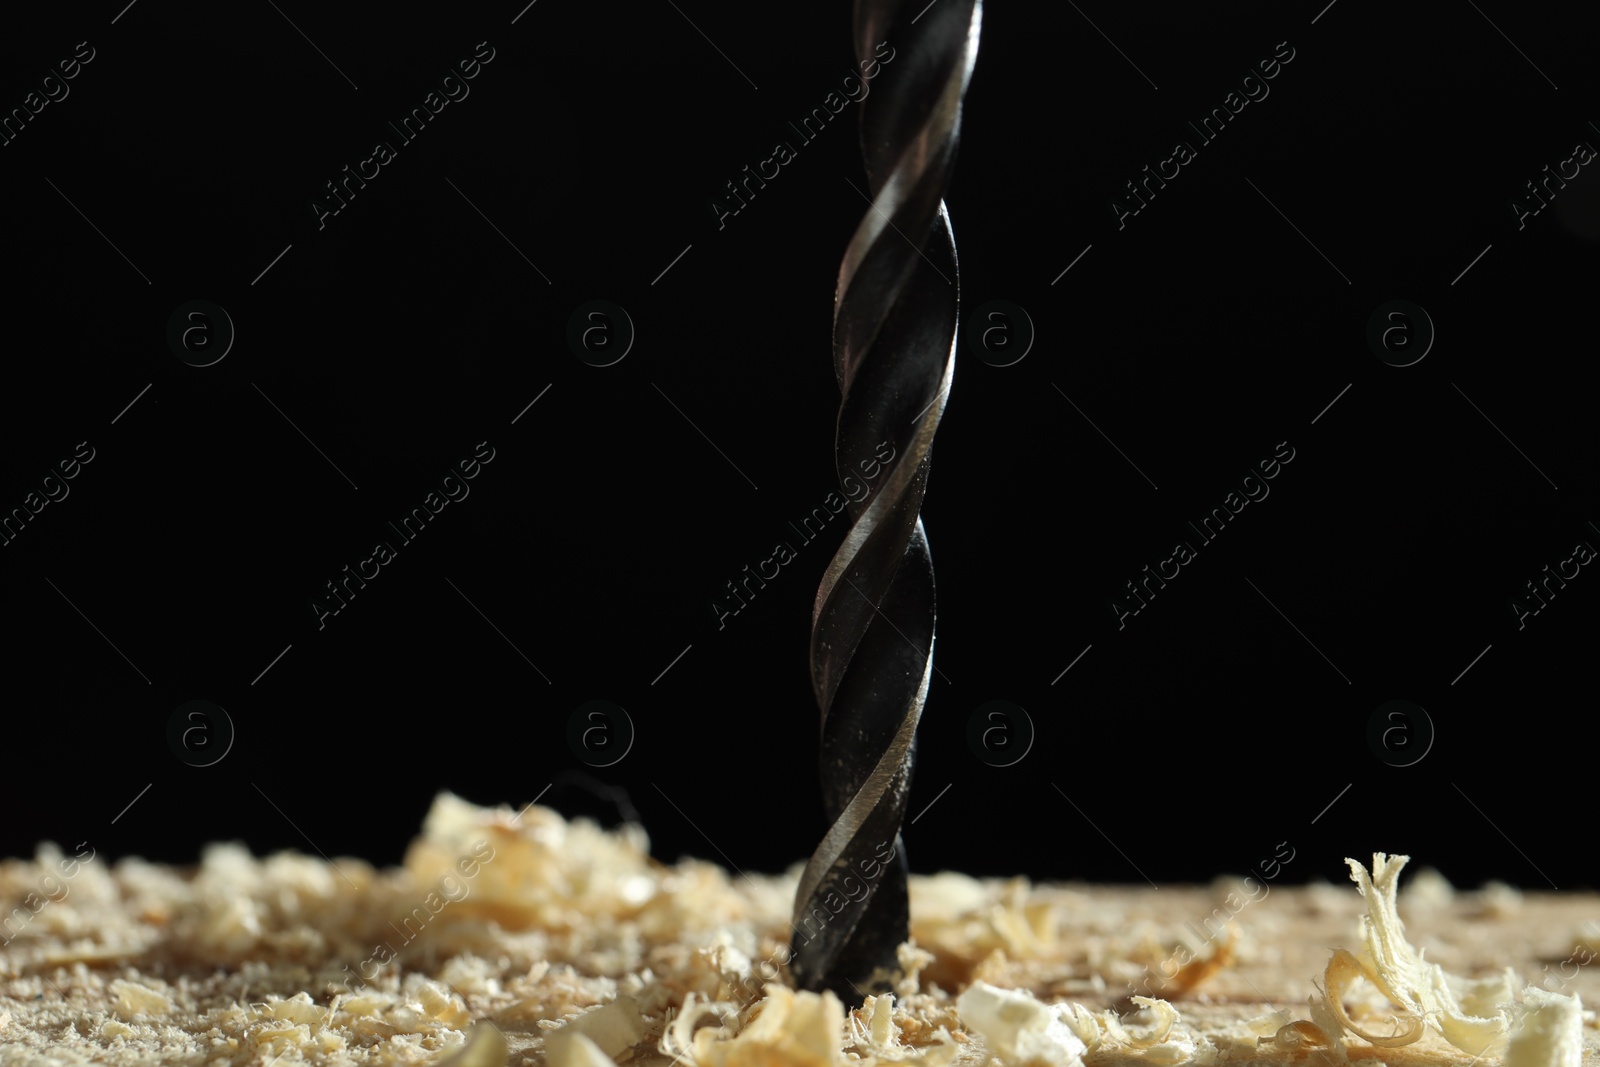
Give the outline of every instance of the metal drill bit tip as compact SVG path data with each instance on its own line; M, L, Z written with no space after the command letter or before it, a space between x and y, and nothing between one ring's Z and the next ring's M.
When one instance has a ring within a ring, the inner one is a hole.
M864 76L878 57L893 59L861 103L860 137L871 200L844 254L838 277L833 324L833 359L842 394L834 448L841 483L881 462L887 468L849 508L853 524L823 577L814 606L810 655L813 686L821 713L821 780L829 830L803 872L794 907L791 972L802 989L831 989L849 1004L887 987L897 969L897 948L909 936L908 868L900 835L911 779L916 731L931 679L935 621L933 564L920 515L935 431L942 417L952 377L958 313L957 267L953 232L942 199L953 169L962 103L976 56L981 0L856 0L854 43Z

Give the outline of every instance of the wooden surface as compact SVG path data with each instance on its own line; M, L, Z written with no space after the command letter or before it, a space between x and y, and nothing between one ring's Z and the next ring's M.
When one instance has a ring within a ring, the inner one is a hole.
M613 1057L620 1063L667 1064L660 1037L688 995L743 1004L738 984L763 959L780 958L797 875L741 877L693 860L669 868L647 858L641 834L628 839L570 824L537 807L520 820L463 806L419 838L403 869L380 873L358 860L287 856L259 860L238 849L212 851L198 869L185 872L138 863L88 862L0 948L0 1064L345 1064L436 1063L460 1046L471 1023L488 1018L507 1037L512 1065L544 1064L547 1032L621 995L638 1004L642 1036ZM1148 992L1170 997L1194 1051L1186 1060L1111 1040L1085 1058L1088 1067L1176 1063L1336 1063L1337 1051L1259 1045L1281 1024L1303 1018L1333 948L1360 949L1356 920L1365 907L1353 884L1277 888L1235 909L1236 880L1179 888L1044 886L943 875L913 879L913 931L920 973L901 988L894 1017L911 1054L952 1042L956 1067L987 1060L986 1044L955 1015L954 996L976 979L1096 1011L1126 1007L1125 995L1146 990L1145 974L1172 973L1190 953L1217 966L1186 993L1150 980ZM1453 894L1422 875L1399 897L1408 940L1452 973L1477 978L1511 966L1527 981L1600 1002L1600 971L1574 948L1600 949L1600 898L1492 891ZM1432 1034L1399 1050L1347 1039L1349 1060L1465 1066L1473 1060ZM795 1067L884 1061L841 1037L838 1048L813 1064L798 1053L744 1050L721 1067ZM47 853L38 860L0 862L0 900L11 914L62 859ZM1378 1033L1392 1010L1363 982L1344 998L1350 1014ZM473 839L492 842L493 857L443 885L460 899L426 898L469 851ZM1598 1063L1595 1025L1585 1021L1583 1064ZM1146 1016L1128 1016L1125 1027L1135 1037L1149 1030ZM374 946L388 941L396 958L375 960Z

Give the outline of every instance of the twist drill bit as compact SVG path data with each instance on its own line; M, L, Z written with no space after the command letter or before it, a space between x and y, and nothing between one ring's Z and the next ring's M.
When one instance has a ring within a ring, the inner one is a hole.
M836 427L836 467L841 480L868 471L883 441L894 449L875 490L849 504L852 525L824 575L814 605L810 653L813 688L821 713L821 782L829 830L804 870L795 901L791 972L801 989L830 989L851 1005L872 989L882 991L897 967L896 950L909 934L908 869L900 836L914 759L915 734L931 680L935 617L934 572L920 511L926 485L932 441L949 395L958 319L957 267L953 232L942 197L953 170L962 103L976 57L982 0L856 0L853 44L864 73L875 46L887 41L899 61L861 104L860 141L871 196L840 264L833 321L833 358L842 396Z

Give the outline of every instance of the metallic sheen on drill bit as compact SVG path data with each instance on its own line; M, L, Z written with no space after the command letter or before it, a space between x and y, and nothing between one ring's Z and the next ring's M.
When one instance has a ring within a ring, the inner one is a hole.
M795 902L791 971L800 988L831 989L849 1004L886 987L909 928L907 866L900 834L909 790L916 731L932 675L936 601L932 561L920 514L934 437L946 403L954 367L958 297L954 236L942 198L953 169L962 103L976 57L982 0L856 0L854 43L864 73L879 43L888 42L895 60L862 102L860 138L871 200L842 259L836 291L832 352L842 396L836 431L836 467L842 482L864 479L877 489L848 504L853 524L823 577L814 606L810 654L813 686L821 713L821 780L829 830L803 872ZM883 478L875 480L874 453L887 441L894 449Z

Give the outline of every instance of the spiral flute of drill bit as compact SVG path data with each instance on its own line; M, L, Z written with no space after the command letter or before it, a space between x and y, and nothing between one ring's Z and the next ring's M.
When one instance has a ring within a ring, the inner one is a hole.
M850 504L852 525L823 577L814 606L810 654L813 687L821 713L821 780L829 830L803 872L795 902L791 972L802 989L830 989L852 1004L872 989L883 990L897 966L896 950L909 934L908 868L899 834L909 791L916 731L933 671L935 595L931 555L920 515L934 435L946 404L952 376L959 305L954 237L942 197L952 174L963 99L976 56L982 0L914 0L909 4L856 0L854 46L865 67L875 44L887 40L903 59L862 104L860 137L871 200L845 252L837 280L832 351L842 396L836 428L836 463L840 477L856 474L879 441L895 441L896 453L875 492Z

